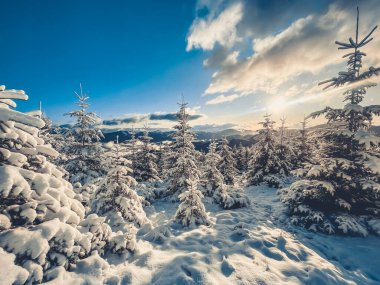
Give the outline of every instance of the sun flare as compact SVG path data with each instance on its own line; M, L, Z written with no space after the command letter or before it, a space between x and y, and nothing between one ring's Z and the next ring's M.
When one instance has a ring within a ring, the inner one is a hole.
M286 98L280 97L276 97L268 103L267 107L268 111L274 112L278 112L283 111L285 110L288 104L288 102L284 99Z

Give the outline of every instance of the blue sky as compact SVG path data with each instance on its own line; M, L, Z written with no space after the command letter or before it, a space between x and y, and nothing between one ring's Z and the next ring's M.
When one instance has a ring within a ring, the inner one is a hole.
M327 0L315 1L293 0L162 0L119 1L91 0L38 0L2 0L1 4L0 31L0 80L8 88L23 89L30 97L29 102L20 102L18 108L23 111L37 108L41 99L45 113L59 124L70 120L62 115L75 107L74 91L78 90L80 81L90 96L91 110L97 112L103 119L118 122L132 121L140 125L148 123L153 127L171 127L172 121L152 118L171 118L183 93L195 118L193 125L213 124L253 129L257 128L263 114L268 111L273 114L275 121L284 114L288 119L289 126L297 127L304 115L329 105L336 107L342 106L341 90L323 92L316 82L336 75L345 65L341 58L342 52L337 50L334 40L346 40L353 35L357 0ZM360 2L361 14L360 30L363 34L375 24L379 23L380 8L376 0L364 0ZM380 64L380 36L375 32L375 39L368 48L364 66ZM380 103L378 86L368 93L367 103ZM119 123L116 128L131 126Z
M24 89L30 97L27 104L19 103L20 110L25 110L38 106L38 102L42 99L44 111L55 120L62 120L62 114L73 108L75 100L74 91L78 89L80 81L91 98L91 108L106 118L123 114L175 110L182 92L188 100L197 105L203 89L208 85L207 72L202 67L202 53L198 52L185 52L187 31L195 15L195 1L73 1L45 1L2 1L0 23L0 59L1 63L0 74L1 81L9 88Z

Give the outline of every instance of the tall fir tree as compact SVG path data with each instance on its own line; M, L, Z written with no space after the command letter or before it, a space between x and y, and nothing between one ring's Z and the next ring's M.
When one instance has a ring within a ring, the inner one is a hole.
M223 176L217 167L221 159L220 155L216 151L217 146L214 140L209 144L209 150L205 156L204 167L202 178L202 184L205 190L203 195L210 197L214 197L217 191L224 187L224 180Z
M304 165L303 164L303 163L312 161L313 151L313 146L311 142L310 132L308 131L307 126L308 121L307 120L305 116L304 119L301 123L301 129L299 130L299 134L296 140L295 146L298 150L297 152L296 159L298 166Z
M366 235L373 225L373 217L380 218L380 168L375 166L380 164L380 155L379 150L380 138L368 131L373 115L380 115L380 105L360 106L368 89L375 85L363 81L379 73L380 68L371 67L366 71L362 72L362 59L366 54L358 50L372 40L371 36L376 27L367 35L359 41L359 8L357 14L355 39L350 38L347 43L336 41L339 49L351 51L343 57L348 57L347 66L349 70L340 72L338 76L324 82L320 84L329 84L324 88L344 86L348 88L344 93L344 100L347 104L341 109L335 109L328 107L321 111L313 113L308 117L314 118L323 115L328 119L328 126L319 132L324 143L316 163L308 163L299 174L303 178L282 191L282 200L288 206L294 222L316 231L347 234Z
M93 211L101 215L121 216L125 223L130 223L140 226L146 222L146 216L142 206L142 199L133 188L136 186L136 182L134 178L130 176L131 170L129 167L132 162L124 157L126 157L126 150L124 146L118 143L111 142L105 146L110 150L106 152L106 163L108 170L107 175L102 180L99 186L93 201L92 206Z
M103 136L100 130L94 126L99 119L95 113L91 112L86 112L89 106L87 102L89 98L82 90L82 85L80 85L80 93L75 93L78 99L78 103L79 109L65 114L75 118L76 118L76 122L74 126L68 130L67 135L72 136L72 144L67 148L69 159L64 167L70 174L70 182L74 183L78 182L83 185L104 174L104 170L102 167L101 157L102 149L99 142Z
M136 138L136 132L134 128L132 127L130 134L131 134L131 138L128 143L130 151L131 152L126 155L130 157L131 163L130 167L132 171L131 175L135 178L136 166L137 163L138 141Z
M246 171L247 171L248 167L249 158L250 156L249 152L249 148L246 147L241 144L243 143L239 143L238 147L236 149L235 156L236 166L238 170L242 173Z
M172 137L175 141L171 145L171 149L166 159L167 163L166 175L169 183L168 190L166 194L171 196L173 200L178 200L178 195L189 189L189 181L196 185L198 183L200 174L197 166L196 157L196 151L193 142L195 136L189 124L189 115L187 112L187 103L183 102L179 104L180 108L177 114L178 121L174 128L176 130Z
M294 152L292 145L289 140L287 135L286 118L283 116L280 118L281 124L279 131L279 137L278 150L280 159L281 159L284 166L282 167L287 168L289 172L293 168L296 163L296 155Z
M141 147L139 152L135 153L136 157L135 167L134 171L134 175L135 179L139 182L156 182L160 181L158 170L157 161L157 157L152 148L151 143L150 143L152 139L149 135L148 128L145 128L143 135L139 139L141 142Z
M274 123L271 119L271 115L267 114L264 117L264 121L260 122L263 127L259 132L259 141L252 147L252 156L249 162L249 168L247 174L247 181L249 185L257 185L263 182L272 187L277 187L281 186L281 178L289 174L290 170L287 163L283 162L280 156L278 144L275 137Z
M236 181L237 170L236 167L236 162L231 148L228 144L228 141L225 137L222 141L218 151L218 154L221 158L218 164L218 168L224 178L224 182L228 185L233 185Z

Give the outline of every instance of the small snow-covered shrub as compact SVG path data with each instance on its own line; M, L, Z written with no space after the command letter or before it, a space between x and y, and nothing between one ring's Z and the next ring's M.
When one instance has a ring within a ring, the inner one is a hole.
M192 181L188 181L188 190L180 194L179 198L181 202L175 214L175 220L184 226L192 226L202 224L209 224L208 217L204 205L202 201L203 195L197 188L195 183Z
M337 230L338 228L342 233L347 234L360 235L366 237L368 234L368 230L367 232L366 226L361 220L360 218L345 214L341 215L337 215L335 218L335 222L337 226Z
M224 188L220 188L215 194L214 199L225 209L234 209L246 207L250 205L250 201L247 195L240 189L228 189L225 185Z
M375 233L380 236L380 219L370 219L367 223L371 231Z
M120 231L117 232L113 234L111 238L107 247L112 253L122 254L128 251L133 252L135 251L137 246L136 239L136 230L133 226L129 225L128 230L124 232Z
M148 206L156 200L160 195L159 191L164 191L164 190L160 184L162 183L151 183L147 182L149 183L138 183L136 186L136 191L138 195L142 198L142 202L143 206Z
M96 251L94 251L91 256L79 261L76 266L75 272L87 275L98 277L104 276L104 272L105 272L109 269L110 265L103 259L102 259Z
M76 194L75 198L80 201L85 208L87 214L90 210L91 202L94 198L94 196L98 187L96 184L97 180L93 180L91 183L87 183L82 186L79 182L78 182L73 185L74 189L73 189Z
M165 225L161 225L154 228L153 228L151 224L146 224L141 230L141 234L139 231L139 234L143 235L144 239L151 242L162 243L169 237L171 236L171 232L169 226Z
M104 254L105 248L111 239L112 231L111 227L106 223L104 217L100 217L95 214L91 214L85 218L79 225L79 230L84 234L86 234L89 239L90 243L90 247L88 252L96 250L99 254Z

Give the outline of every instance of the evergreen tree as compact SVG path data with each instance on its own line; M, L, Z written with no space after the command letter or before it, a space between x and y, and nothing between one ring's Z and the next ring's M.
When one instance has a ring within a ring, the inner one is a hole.
M174 126L175 132L172 136L174 140L173 144L171 146L171 150L166 159L167 167L166 171L167 177L169 183L167 195L171 195L174 200L177 200L179 194L189 189L189 181L196 185L199 180L199 172L196 160L196 151L192 142L195 136L189 125L189 116L186 111L187 103L183 102L179 104L180 108L179 112L177 113L178 123Z
M278 150L280 159L281 159L284 166L284 168L288 169L290 171L293 167L294 164L296 164L296 156L293 150L292 145L289 141L287 136L286 135L286 131L287 127L285 125L286 120L284 116L280 118L281 124L279 132L279 137L280 135Z
M61 167L66 164L67 158L62 152L66 150L66 146L70 143L70 136L66 136L61 127L53 125L51 119L44 114L42 110L42 104L40 101L40 108L39 110L41 115L38 115L39 118L43 120L45 124L43 128L41 128L39 133L40 137L44 140L45 144L49 145L61 154L57 157L53 158L54 157L48 157L54 164L61 168L61 171L66 172Z
M197 188L197 183L193 180L188 180L186 184L187 186L187 190L179 194L179 198L181 202L175 214L175 220L182 224L184 226L193 226L201 224L209 224L209 220L202 201L203 195Z
M308 133L307 126L308 121L305 117L304 119L301 123L301 130L300 128L298 137L296 141L296 148L298 149L297 154L297 165L301 165L306 162L311 162L313 153L313 146L311 145L309 131Z
M157 159L157 165L158 169L159 177L163 178L164 176L164 164L165 154L164 154L166 147L163 142L160 142L159 145L158 149L156 153Z
M63 179L63 174L46 157L55 157L59 154L48 145L44 141L39 135L39 130L45 126L40 112L33 112L26 114L13 110L16 106L14 99L27 100L28 96L23 91L13 90L5 90L5 86L0 86L0 231L0 249L16 255L14 262L25 269L26 274L20 282L30 284L40 283L47 280L49 273L56 268L69 269L80 259L87 257L93 251L92 242L95 237L94 231L82 228L84 220L84 209L80 202L73 198L75 194L70 183ZM121 243L111 243L111 239L116 242L114 233L110 232L96 249L104 253L106 248L112 250ZM10 264L2 264L6 269Z
M259 123L264 127L259 132L259 141L253 147L252 157L249 162L249 167L247 175L248 185L257 185L263 182L267 183L270 187L278 187L282 184L280 178L289 174L290 170L287 163L284 162L280 157L279 148L275 138L275 131L273 127L275 122L271 120L270 115L266 114L264 117L264 121Z
M220 155L216 151L217 144L213 140L209 146L208 152L205 156L204 167L202 178L202 183L205 189L204 194L209 197L213 197L216 193L218 189L225 187L224 184L224 180L223 176L217 167L221 159Z
M158 174L158 168L156 163L157 157L153 152L150 142L153 139L149 135L148 129L146 127L143 134L139 139L142 143L141 150L135 155L137 156L135 169L134 170L134 175L135 179L139 182L155 182L160 181Z
M282 151L283 146L284 148L285 142L285 134L287 127L285 125L286 119L283 115L280 119L281 124L280 129L280 142L279 140L280 151Z
M42 109L41 101L40 104L40 110L39 108L40 115L37 116L44 121L44 127L41 128L39 133L41 138L43 138L45 143L51 145L54 140L52 133L53 124L51 120L45 115L43 114Z
M66 114L77 119L76 125L69 129L67 135L72 137L72 143L68 148L68 155L70 158L64 168L70 173L70 181L73 183L80 182L82 185L91 181L100 176L104 173L102 166L100 155L102 151L99 141L103 136L100 130L95 128L95 124L99 119L95 113L91 112L87 112L88 105L87 100L90 98L82 92L82 87L80 84L80 93L75 93L78 99L78 105L80 108Z
M110 149L106 154L106 164L108 168L108 173L102 180L96 193L92 208L95 212L101 215L119 215L123 218L125 222L131 222L140 226L146 222L146 217L142 205L141 199L133 188L136 184L135 179L129 175L131 171L129 167L130 161L125 158L126 154L126 149L120 144L111 142L106 147Z
M161 171L161 177L162 177L164 181L169 181L170 173L172 166L174 163L176 158L173 153L172 148L173 142L167 141L162 143L161 142L159 153L159 163Z
M128 143L130 148L130 156L131 163L130 167L132 171L132 173L131 173L134 178L136 178L135 174L136 172L137 158L138 148L136 136L136 132L135 132L134 128L132 128L131 133L131 138Z
M221 158L218 165L218 168L224 178L224 182L228 185L233 185L235 182L237 173L236 164L231 147L228 145L228 141L225 137L222 141L222 142L218 151L218 154Z
M380 155L379 150L380 138L372 134L368 131L373 115L380 115L380 106L368 106L364 107L360 105L368 89L374 85L362 81L378 73L380 68L370 67L366 72L361 72L363 53L359 49L372 40L371 35L376 27L365 37L359 41L359 9L357 15L357 24L355 41L351 37L348 43L336 42L340 49L353 50L343 57L348 57L348 71L340 72L338 77L325 81L320 84L330 83L326 88L346 85L349 89L344 92L344 101L348 103L341 109L333 109L327 106L324 110L313 113L309 117L314 118L324 114L328 121L328 127L320 132L323 143L322 153L317 156L317 162L308 164L298 173L303 179L296 182L282 192L282 199L288 206L294 222L305 226L311 229L332 233L367 235L368 231L372 224L371 219L380 215L380 170L374 166L380 164Z
M220 204L224 209L228 209L235 208L245 207L249 204L249 200L247 196L239 189L234 188L229 190L228 187L224 182L223 176L220 172L217 167L221 158L216 151L216 144L213 140L209 146L209 150L205 157L204 165L204 169L202 177L202 184L204 188L204 192L205 196L212 197L216 203Z
M236 165L237 169L241 172L243 172L247 171L248 167L249 157L249 148L243 146L241 142L236 149L235 157Z

